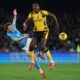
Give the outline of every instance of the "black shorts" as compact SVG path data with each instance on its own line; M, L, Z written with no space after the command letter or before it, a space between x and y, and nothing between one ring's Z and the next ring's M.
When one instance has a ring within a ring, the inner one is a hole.
M50 32L46 31L42 31L38 32L34 32L34 36L33 37L37 39L37 42L40 42L42 38L43 38L47 39L48 37L48 33Z

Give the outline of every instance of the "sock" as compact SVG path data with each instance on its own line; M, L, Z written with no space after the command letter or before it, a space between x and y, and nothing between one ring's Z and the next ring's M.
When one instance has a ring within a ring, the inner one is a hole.
M52 61L53 63L53 60L51 56L49 49L46 53L47 56L51 63Z
M40 67L40 64L37 58L35 61L35 66L39 71Z
M32 51L30 51L30 56L32 64L33 63L35 63L35 59L36 59L34 52L34 50Z
M39 61L36 59L35 64L35 66L40 73L41 75L43 72L43 70L41 69Z
M43 71L40 67L39 71L41 75L43 72Z

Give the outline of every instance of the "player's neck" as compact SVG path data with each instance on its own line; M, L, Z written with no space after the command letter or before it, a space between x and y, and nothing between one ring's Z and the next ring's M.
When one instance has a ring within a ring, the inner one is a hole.
M32 11L35 13L39 13L39 11Z

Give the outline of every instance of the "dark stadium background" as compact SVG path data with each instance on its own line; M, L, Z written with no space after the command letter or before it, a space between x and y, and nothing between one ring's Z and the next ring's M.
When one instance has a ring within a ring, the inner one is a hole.
M62 45L62 49L64 47L68 50L70 49L69 48L73 48L74 48L75 51L76 47L76 46L79 41L79 36L80 26L79 28L80 24L80 4L79 0L74 1L70 0L46 0L48 1L44 0L0 0L0 24L2 25L7 22L12 20L12 12L14 8L17 8L18 13L17 28L18 26L19 30L22 30L22 24L23 22L26 18L29 12L29 11L33 10L31 8L33 3L36 2L40 4L42 10L43 9L47 10L55 14L58 19L60 27L60 32L63 31L65 31L68 35L68 39L69 37L70 44L67 44L69 42L66 42L65 46L62 41L61 43L58 39L57 40L55 39L58 38L59 37L56 37L55 29L54 22L50 17L49 19L51 20L47 20L50 22L48 22L50 26L49 25L50 29L50 34L48 44L50 48L50 49L54 49L56 46L56 49L60 49ZM4 48L4 44L1 44L4 43L5 40L3 39L1 39L2 42L0 45L2 49L2 45ZM8 44L7 41L5 46L9 45ZM2 36L4 36L3 32L2 31ZM76 38L78 38L77 42L76 43ZM68 47L66 46L70 45L70 46L68 49ZM51 34L54 32L54 35ZM56 41L57 41L58 42L54 42Z
M47 46L48 46L51 52L51 54L53 58L56 63L55 69L51 71L49 70L48 69L49 65L44 63L49 63L49 61L47 59L43 61L44 60L38 59L45 64L41 64L42 68L43 68L47 75L47 79L44 80L80 80L80 1L78 0L0 0L0 80L43 80L40 76L37 70L35 69L34 68L31 72L27 70L28 64L26 63L30 62L30 61L29 57L24 55L21 49L12 41L7 38L6 33L3 28L3 26L6 22L11 21L12 21L13 16L12 12L14 8L16 8L18 12L17 28L22 32L26 33L27 32L23 30L23 28L22 24L26 18L30 10L31 12L32 4L35 2L39 3L41 7L41 9L47 10L55 14L58 20L60 26L59 31L62 32L62 31L67 33L68 35L68 39L65 41L63 41L59 40L58 35L55 30L56 29L54 21L51 17L48 17L48 23L50 28L50 32ZM20 64L15 64L17 63L19 63ZM31 26L30 23L29 25ZM14 64L12 64L13 62ZM6 63L8 64L5 64Z
M79 6L80 3L79 0L46 0L48 1L44 0L0 0L0 8L4 8L8 10L9 11L12 10L12 8L16 7L20 10L22 11L23 10L27 9L29 11L30 10L32 5L34 2L38 2L41 6L43 9L49 9L47 10L51 11L55 10L55 12L60 11L58 12L62 11L60 12L68 11L72 12L73 11L79 11L80 9L79 8L80 4ZM9 10L9 9L10 9L10 10Z

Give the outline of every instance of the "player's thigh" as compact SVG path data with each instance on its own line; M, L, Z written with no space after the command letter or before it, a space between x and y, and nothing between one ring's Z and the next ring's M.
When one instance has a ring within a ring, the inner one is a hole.
M43 48L45 48L47 43L48 36L49 32L47 31L48 32L44 32L44 34L42 38L41 39L40 46Z
M32 41L32 38L28 38L27 41L27 46L26 44L27 48L28 50Z
M28 38L25 45L22 49L26 54L29 54L29 47L32 40L31 38Z
M48 38L49 32L49 30L45 32L44 33L43 39L44 37L47 41Z
M25 52L23 53L29 54L29 48L26 46L21 49Z
M42 38L40 43L40 47L43 49L46 48L47 40L46 38Z
M34 37L31 42L30 44L31 45L29 46L34 48L37 42L37 39Z

